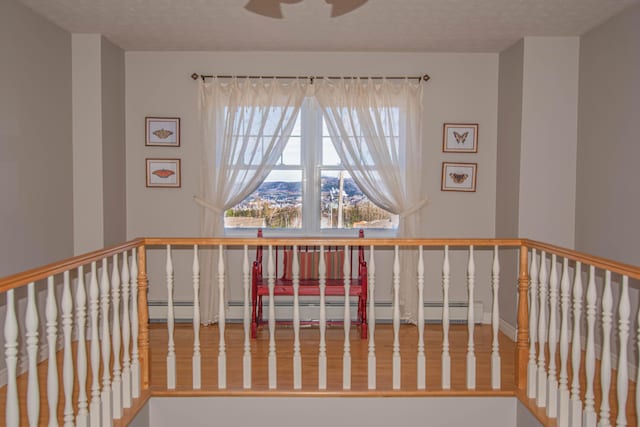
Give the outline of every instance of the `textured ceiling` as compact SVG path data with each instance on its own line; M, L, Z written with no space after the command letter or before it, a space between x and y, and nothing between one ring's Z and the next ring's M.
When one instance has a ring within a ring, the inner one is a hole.
M282 5L284 19L274 19L253 14L243 8L247 0L21 0L38 13L73 33L100 33L125 50L188 50L367 51L465 51L498 52L524 36L573 36L580 35L638 0L372 0L355 11L337 18L329 18L331 6L323 0L305 0L299 3Z

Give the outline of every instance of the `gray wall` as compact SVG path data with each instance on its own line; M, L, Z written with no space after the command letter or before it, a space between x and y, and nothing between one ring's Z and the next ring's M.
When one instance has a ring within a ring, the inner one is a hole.
M637 163L640 158L640 137L637 129L640 116L640 22L640 4L624 11L581 37L580 54L580 88L578 126L576 217L576 249L630 264L640 265L638 214L640 210L640 168ZM640 299L640 282L632 280L630 292L632 326L637 312ZM630 364L635 368L638 355L636 349L634 333L627 352ZM620 291L620 277L613 275L614 310L617 310ZM598 277L598 293L602 293L602 277ZM617 344L613 348L614 362L618 352ZM598 334L595 341L601 342Z
M581 37L580 56L580 86L578 132L579 139L578 150L575 240L576 249L636 265L640 264L638 213L640 209L640 138L638 130L640 115L640 24L640 5L635 5Z
M498 130L496 172L497 179L496 186L496 238L519 237L519 201L520 169L523 81L524 41L522 40L499 54L498 119ZM500 287L499 300L501 318L510 325L516 325L518 250L503 250L501 258L501 275L503 279Z
M68 257L73 255L73 191L71 125L71 35L47 21L15 0L3 0L0 4L0 135L0 263L0 277Z
M497 169L496 198L496 237L501 238L518 237L519 188L522 114L524 41L522 40L499 54L498 120L497 160L496 165Z
M126 240L126 161L125 154L126 150L125 137L125 74L124 51L110 42L102 36L101 43L102 111L102 151L103 175L102 179L103 195L104 247L120 243Z

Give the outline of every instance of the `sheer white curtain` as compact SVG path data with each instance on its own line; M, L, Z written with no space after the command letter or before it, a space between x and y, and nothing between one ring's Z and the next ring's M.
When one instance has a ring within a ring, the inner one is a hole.
M241 79L223 80L215 79L210 82L201 82L199 89L199 106L202 131L202 142L201 195L193 198L202 207L201 232L204 237L222 236L224 229L223 212L239 203L259 187L278 160L290 136L306 92L307 81L285 81L273 79L257 80ZM216 322L218 318L217 267L217 250L203 251L203 267L201 271L201 318L204 325Z
M422 228L420 210L428 202L424 190L421 129L422 93L420 82L361 79L352 80L348 79L336 80L323 79L315 81L315 95L320 105L334 146L342 163L359 187L373 203L384 209L400 216L399 237L420 237ZM417 316L417 263L414 250L403 250L401 264L400 302L402 317L415 323Z

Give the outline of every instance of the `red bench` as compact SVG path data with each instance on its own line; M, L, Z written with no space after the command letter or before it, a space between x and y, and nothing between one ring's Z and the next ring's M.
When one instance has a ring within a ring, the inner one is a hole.
M351 266L349 295L358 298L357 311L357 318L353 323L361 326L361 338L366 340L368 332L366 314L367 288L367 266L364 256L364 247L360 245L357 249L357 274L354 276L353 247L349 249L349 255L352 261ZM256 255L256 259L253 263L252 272L252 338L256 338L258 327L265 322L263 318L263 296L269 296L268 281L267 277L263 276L263 271L268 271L263 266L263 246L258 246ZM300 268L299 279L299 296L319 296L320 292L318 275L319 255L319 247L299 247L298 260ZM326 271L326 279L325 296L344 296L344 261L345 249L333 246L324 248ZM291 246L274 247L275 264L276 268L275 275L274 297L281 296L293 296L292 264L293 256L293 250ZM327 321L327 324L339 324L343 321ZM317 321L300 321L301 324L317 323ZM364 238L364 232L360 229L359 237ZM262 230L258 230L258 237L262 237ZM278 260L282 256L281 270Z

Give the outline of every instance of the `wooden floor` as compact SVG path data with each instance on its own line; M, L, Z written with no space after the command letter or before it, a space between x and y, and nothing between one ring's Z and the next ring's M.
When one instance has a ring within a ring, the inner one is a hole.
M400 348L402 360L401 392L392 390L392 373L391 369L393 334L391 325L378 325L376 332L377 388L373 393L367 389L367 365L368 341L359 339L359 329L353 328L351 332L352 388L346 393L342 388L342 364L344 333L342 327L327 328L328 386L326 391L318 392L317 369L318 329L313 327L301 329L301 345L303 369L303 389L293 391L292 365L293 331L286 327L278 327L276 335L278 378L278 388L276 392L268 389L267 377L268 331L261 328L257 339L251 341L253 381L250 393L242 389L243 325L231 324L226 325L227 361L227 390L219 390L217 386L218 326L202 327L200 333L202 360L202 389L196 392L192 387L192 369L193 333L191 325L176 325L175 336L177 363L177 389L169 391L166 387L167 328L163 323L150 326L150 344L152 360L151 382L153 395L236 395L243 394L274 395L447 395L517 395L546 426L554 426L556 421L545 418L543 410L535 408L535 402L529 401L514 388L514 343L504 335L499 335L501 360L501 390L491 390L490 382L491 326L475 326L475 346L477 373L476 391L468 391L466 385L466 356L468 335L466 325L451 325L450 336L452 373L450 391L443 391L441 387L441 361L442 325L426 325L425 330L425 344L427 360L426 391L418 391L416 385L416 355L417 329L409 324L400 327ZM42 362L39 366L41 419L39 425L48 425L48 410L46 396L47 364ZM21 425L26 425L26 404L27 374L18 377L18 389L20 397ZM0 427L4 424L6 386L0 389ZM627 406L628 425L635 425L635 413L632 397ZM62 426L63 399L62 384L60 383L58 417ZM615 399L615 372L613 372L611 401L613 417L616 411ZM599 381L596 375L596 408L600 408ZM633 396L636 384L630 383L629 396ZM74 402L77 402L77 383L74 388ZM62 358L60 353L58 358L59 372ZM91 376L88 372L88 391ZM581 388L584 395L584 383ZM116 425L127 425L123 422Z
M318 392L318 355L319 332L317 327L301 328L301 346L303 370L302 392ZM175 334L177 365L177 391L192 390L192 364L193 334L191 325L177 325ZM392 391L392 372L391 368L393 333L391 325L379 325L376 329L377 391ZM455 392L466 391L466 369L467 325L452 325L450 332L451 360L452 365L451 388ZM218 326L201 327L202 377L202 389L208 391L217 389ZM416 357L417 327L403 324L400 330L400 343L402 362L401 388L405 392L416 392ZM227 388L231 390L242 390L242 372L243 332L242 325L232 324L226 327L228 381ZM425 329L427 368L426 386L428 390L441 391L441 364L442 330L441 325L427 325ZM293 391L292 361L293 341L293 329L279 326L276 331L276 343L279 391ZM327 328L327 354L328 360L327 391L342 391L342 368L344 332L341 327ZM152 380L154 391L166 390L166 363L167 333L164 325L153 325L150 336L152 352ZM478 325L475 329L477 368L477 391L491 391L490 375L491 327ZM368 340L360 340L358 327L351 329L352 392L367 392L367 368ZM268 391L268 376L267 361L269 341L267 328L261 328L257 338L251 341L252 351L253 390ZM502 390L513 393L514 343L501 334L500 341L502 357Z

